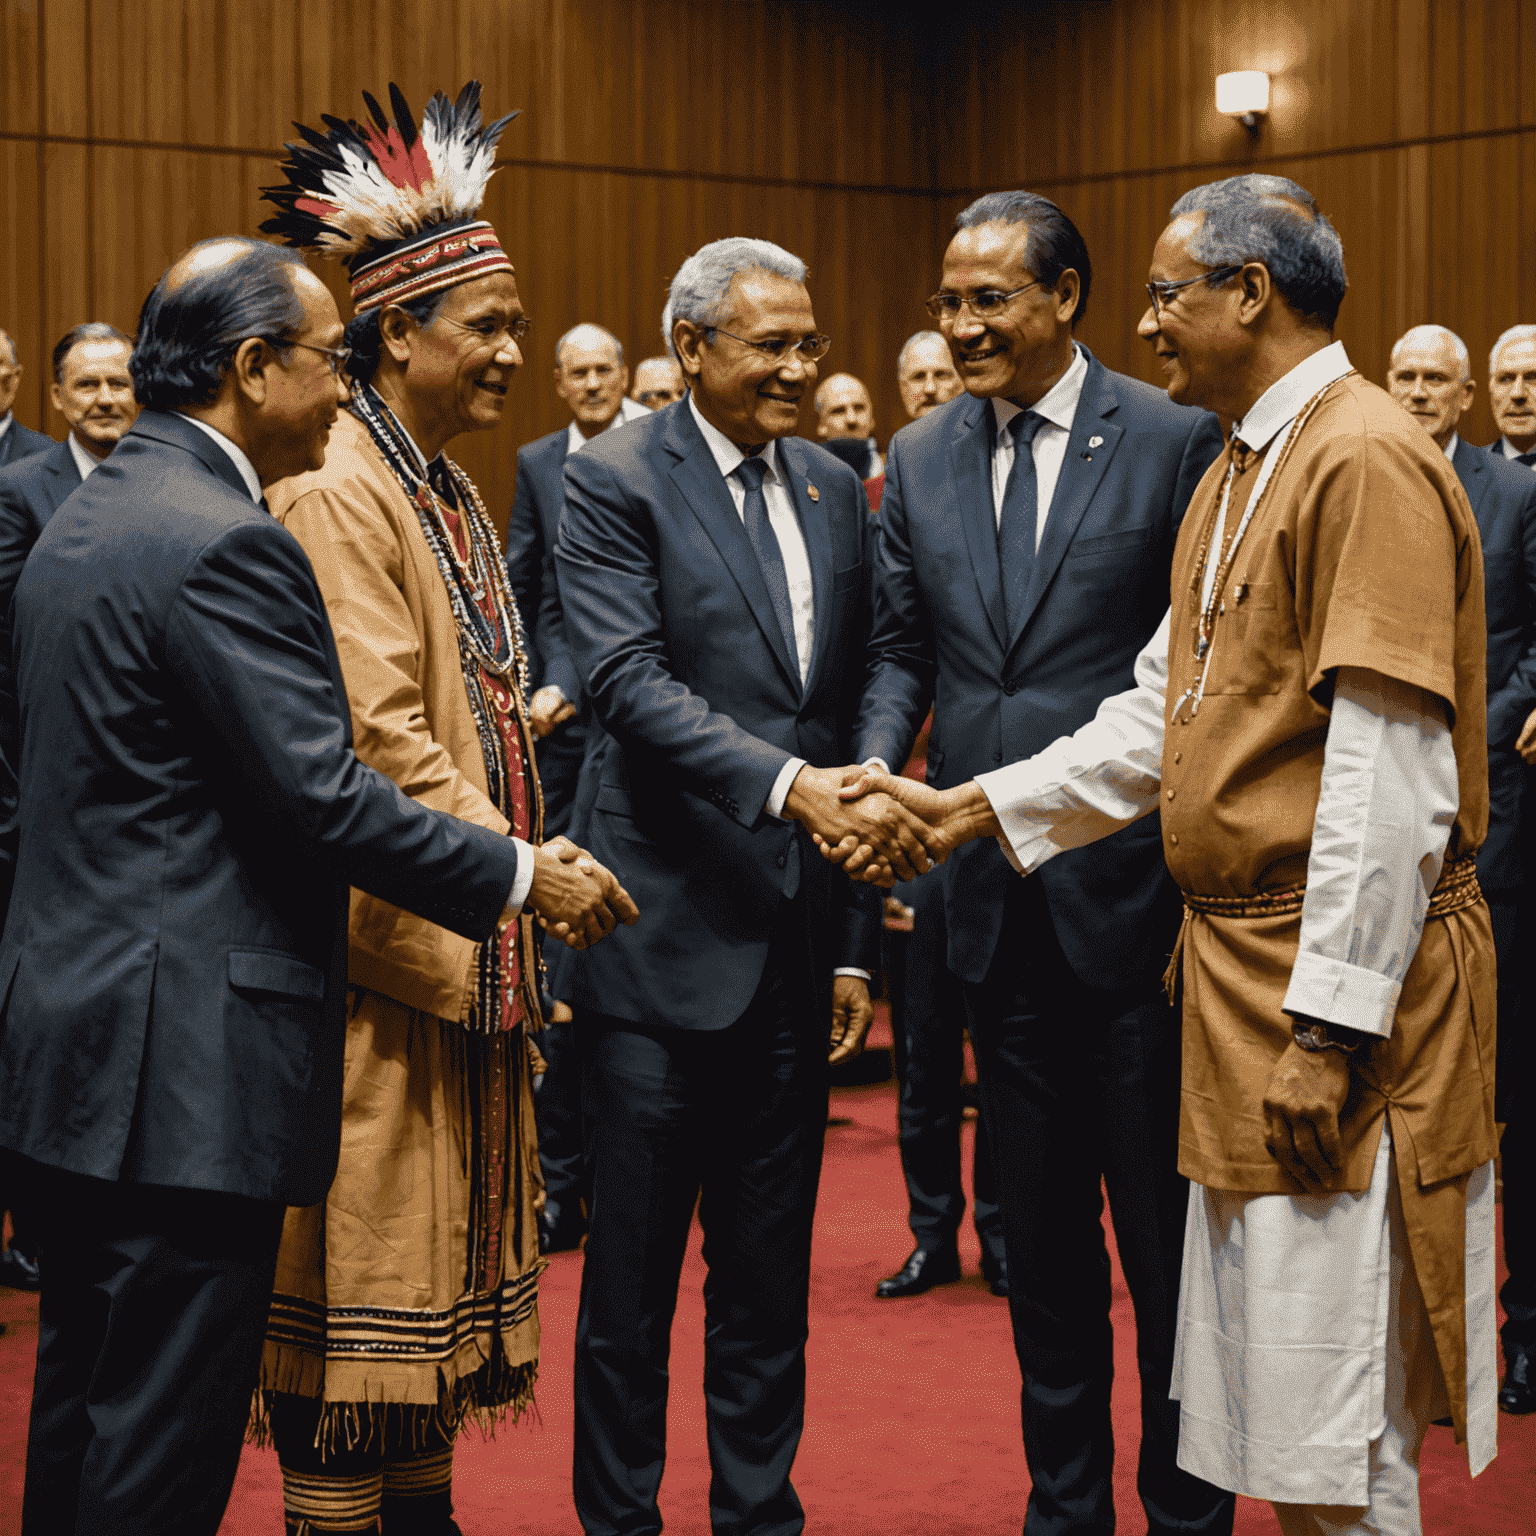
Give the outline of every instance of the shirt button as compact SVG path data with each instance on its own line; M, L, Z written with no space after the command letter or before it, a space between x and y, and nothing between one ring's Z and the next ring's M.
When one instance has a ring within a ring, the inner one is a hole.
M1181 761L1181 753L1175 752L1173 759L1174 763L1177 764Z
M1172 801L1175 797L1175 790L1171 788L1166 791L1168 801Z
M777 860L777 866L782 869L786 866L787 859L787 855L780 855Z
M1170 841L1173 845L1177 845L1178 841L1177 834L1171 833L1169 835Z

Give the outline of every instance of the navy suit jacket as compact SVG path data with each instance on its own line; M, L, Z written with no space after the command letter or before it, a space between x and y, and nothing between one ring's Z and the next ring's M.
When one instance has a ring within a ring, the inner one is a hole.
M0 467L19 462L29 457L45 452L56 445L54 439L25 427L13 417L10 427L0 438Z
M564 427L518 449L516 491L508 525L507 558L510 582L532 646L534 689L552 684L560 687L569 701L580 705L585 695L566 640L554 562L555 542L564 501L563 469L568 449L568 429Z
M810 673L803 689L776 620L761 569L727 486L685 401L596 440L565 462L565 504L556 553L567 635L607 741L587 832L587 847L616 873L639 905L641 919L577 958L572 999L581 1006L649 1025L709 1030L729 1026L745 1011L761 978L791 859L797 859L809 920L814 985L829 1010L833 966L877 967L880 905L875 889L856 886L820 858L808 836L793 824L767 815L764 805L784 764L798 755L817 767L848 764L861 719L890 710L903 679L877 670L870 646L872 533L863 487L853 470L802 438L779 438L777 455L801 523L812 569L815 633Z
M1169 574L1176 533L1194 488L1224 446L1215 416L1172 404L1161 390L1107 370L1089 353L1088 370L1035 563L1024 613L1003 633L991 473L994 416L989 402L964 394L896 433L887 452L877 604L877 647L905 680L904 709L858 739L856 756L902 763L931 704L934 711L927 781L943 789L1031 755L1090 720L1103 699L1132 686L1134 661L1169 607ZM1061 947L1080 978L1100 987L1142 985L1162 972L1182 910L1163 860L1159 819L1154 814L1091 846L1059 855L1040 869ZM967 981L982 981L997 949L1006 881L1017 878L993 838L961 848L944 866L951 969Z
M1452 461L1476 517L1483 549L1488 630L1488 724L1490 811L1488 835L1478 854L1479 882L1490 892L1513 892L1525 886L1520 845L1521 807L1533 775L1513 747L1521 729L1536 705L1536 472L1459 440Z
M233 1193L303 1206L323 1199L338 1160L345 1019L348 889L352 884L478 941L492 933L517 871L513 840L416 804L353 754L346 689L321 594L300 543L250 498L229 456L186 418L149 411L45 527L19 580L13 607L15 673L20 713L20 819L13 898L0 947L0 1145L76 1174Z

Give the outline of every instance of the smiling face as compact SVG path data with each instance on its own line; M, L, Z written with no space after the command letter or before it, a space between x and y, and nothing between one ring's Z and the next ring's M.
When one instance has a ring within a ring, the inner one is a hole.
M872 436L874 431L873 409L867 389L857 378L847 374L838 374L827 380L817 393L815 401L819 416L817 435L822 440L843 438L864 440Z
M763 269L736 274L728 291L724 314L713 332L683 319L674 324L674 340L701 414L739 447L753 447L796 431L802 399L817 379L817 365L796 349L799 342L817 334L811 300L804 285ZM750 345L754 342L787 342L776 359Z
M1494 359L1489 385L1490 403L1496 424L1501 432L1522 454L1536 449L1536 337L1507 342Z
M943 337L931 336L915 342L908 350L898 375L898 384L904 407L914 420L963 392L964 387Z
M1248 402L1242 399L1239 375L1251 348L1251 339L1236 318L1244 294L1236 278L1220 288L1198 281L1170 296L1156 312L1149 303L1138 326L1138 334L1151 343L1163 367L1170 399L1179 404L1200 406L1231 418L1240 417ZM1204 213L1183 216L1166 227L1155 246L1149 273L1149 281L1179 283L1212 270L1189 253L1189 244L1199 230Z
M1388 376L1388 388L1393 398L1429 432L1439 447L1446 447L1474 393L1473 381L1463 377L1462 365L1450 338L1442 334L1411 334L1396 346Z
M986 223L957 231L944 257L940 291L967 298L986 291L1007 295L1023 288L997 314L983 322L968 307L939 323L965 391L978 398L1000 397L1028 406L1040 400L1072 362L1071 325L1079 290L1077 273L1068 269L1053 288L1038 284L1028 262L1029 224Z
M292 347L278 366L263 369L264 388L251 454L263 484L291 475L323 468L331 428L348 396L345 380L336 377L321 350L341 347L344 329L333 298L323 283L304 267L291 268L295 293L303 308L303 321L295 340L306 345Z
M62 362L62 379L51 386L53 404L65 418L77 442L96 458L104 458L133 424L138 412L128 367L131 344L110 339L83 340L71 348Z
M628 370L620 360L618 342L595 326L581 326L563 344L555 371L556 391L567 403L583 435L591 436L607 427L619 412L629 378Z

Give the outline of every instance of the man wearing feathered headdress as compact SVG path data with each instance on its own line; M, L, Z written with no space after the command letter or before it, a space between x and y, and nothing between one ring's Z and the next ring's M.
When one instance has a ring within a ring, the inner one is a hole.
M582 948L636 913L612 875L563 838L540 846L542 811L525 703L527 680L522 628L495 533L475 487L443 450L455 435L498 425L526 325L511 266L491 225L476 218L506 118L482 127L476 81L453 103L435 94L418 126L394 85L389 116L368 96L371 124L324 118L326 132L299 127L308 147L289 145L288 185L263 191L280 210L263 231L347 264L356 314L347 328L351 401L335 426L325 467L272 488L270 505L312 559L337 640L360 754L411 797L527 843L512 901ZM264 1357L259 1418L278 1446L289 1531L348 1531L452 1533L451 1448L462 1421L516 1417L532 1399L538 1356L536 1207L541 1200L531 1091L539 1004L531 916L504 925L497 940L478 945L357 891L351 913L344 1127L339 1169L325 1204L288 1212Z

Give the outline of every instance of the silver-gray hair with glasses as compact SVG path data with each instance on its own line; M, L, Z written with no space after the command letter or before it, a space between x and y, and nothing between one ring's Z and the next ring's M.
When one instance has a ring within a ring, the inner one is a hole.
M1460 367L1460 382L1470 379L1470 362L1468 349L1460 337L1447 327L1434 323L1426 323L1411 328L1394 343L1389 361L1393 366L1401 349L1408 345L1440 339L1449 340Z
M948 344L940 332L932 330L921 330L908 338L899 352L897 365L898 379L902 375L910 353L915 346L930 341L938 341L948 353Z
M1500 351L1509 343L1536 339L1536 324L1517 324L1505 330L1498 338L1491 349L1489 361L1489 372L1491 377L1495 369L1496 360Z
M1286 177L1251 173L1199 186L1182 195L1170 209L1170 222L1193 212L1206 215L1189 245L1190 255L1212 269L1260 261L1268 270L1275 289L1302 318L1331 332L1348 286L1341 239L1308 191Z
M684 261L673 278L662 318L662 331L670 355L678 357L672 334L676 320L688 320L702 327L715 327L725 316L729 289L736 275L757 270L768 271L796 283L804 283L808 269L802 260L771 241L745 237L728 237L707 244Z
M555 355L557 367L561 365L563 351L566 345L580 337L582 333L590 332L594 336L610 342L615 348L618 365L623 366L623 348L617 337L603 327L591 322L582 322L571 328L558 339L555 345Z

